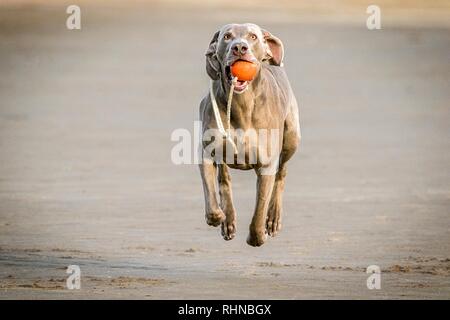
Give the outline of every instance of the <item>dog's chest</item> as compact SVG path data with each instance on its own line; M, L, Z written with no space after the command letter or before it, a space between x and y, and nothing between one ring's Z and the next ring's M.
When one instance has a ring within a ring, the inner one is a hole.
M248 169L268 165L274 161L279 153L281 146L280 134L282 134L278 128L269 129L265 128L258 128L250 127L245 129L241 128L235 128L230 131L230 138L235 143L236 149L233 146L225 137L224 140L224 160L231 168Z

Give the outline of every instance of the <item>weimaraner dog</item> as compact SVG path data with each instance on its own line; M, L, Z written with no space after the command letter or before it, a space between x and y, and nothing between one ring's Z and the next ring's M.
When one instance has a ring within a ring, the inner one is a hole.
M227 24L215 33L206 52L206 70L211 80L212 91L200 102L200 117L203 135L209 130L217 130L218 122L227 123L227 101L231 97L233 102L230 109L229 132L236 139L237 135L233 133L240 129L245 132L250 129L259 130L275 130L279 131L277 146L274 150L260 150L273 148L258 144L256 152L249 146L251 139L241 139L237 145L236 152L230 163L225 150L221 156L224 161L218 161L217 157L209 156L205 151L210 144L228 150L226 137L209 142L204 137L202 144L202 159L200 168L205 198L206 221L209 226L221 226L222 235L226 241L233 239L236 231L236 214L232 199L231 180L227 167L244 170L254 169L257 175L257 191L256 204L247 239L247 243L252 246L261 246L266 240L268 235L275 236L281 227L282 199L286 174L286 163L294 154L300 143L300 134L298 106L283 66L284 47L281 41L269 32L254 24ZM250 61L257 65L257 75L250 81L234 81L234 88L231 85L233 77L229 68L238 60ZM270 152L271 156L268 161L260 158L261 151ZM220 114L218 121L214 112L214 103ZM253 151L256 156L256 161L248 161ZM240 155L245 157L245 162L235 162ZM275 166L275 170L268 173L263 169ZM217 190L220 196L220 203L217 198ZM232 87L234 92L230 94Z

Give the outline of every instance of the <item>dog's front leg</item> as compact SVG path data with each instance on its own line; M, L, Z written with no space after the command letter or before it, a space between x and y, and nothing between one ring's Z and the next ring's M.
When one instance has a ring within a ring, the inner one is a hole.
M210 159L204 158L202 162L199 166L202 179L203 186L205 199L205 216L207 224L216 227L220 225L225 219L225 215L222 210L218 205L217 196L216 186L217 174L216 164Z
M231 178L226 164L219 164L219 172L218 176L219 186L220 201L220 205L225 214L226 220L222 223L221 227L221 231L222 235L225 240L230 240L235 237L236 227L236 215L235 210L232 199Z
M252 246L260 246L264 243L267 238L266 227L267 211L274 184L275 176L273 175L264 175L257 171L257 191L256 204L254 213L252 221L250 225L250 230L249 235L247 239L247 243Z

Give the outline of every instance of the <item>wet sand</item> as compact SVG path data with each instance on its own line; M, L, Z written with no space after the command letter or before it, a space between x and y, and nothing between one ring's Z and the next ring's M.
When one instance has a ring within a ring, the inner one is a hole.
M82 4L82 31L70 31L65 28L65 4L31 5L21 3L0 5L0 299L117 299L197 299L264 298L269 299L342 298L365 299L450 299L450 101L449 26L427 10L409 20L407 15L391 15L387 8L382 31L367 31L365 6L351 5L351 13L285 8L251 10L220 9L220 4L200 7L190 2L182 6L134 4L128 7ZM285 195L283 231L260 248L249 247L245 241L255 199L255 173L232 170L234 198L238 219L236 239L225 243L217 229L205 225L201 184L197 165L172 165L170 132L179 127L192 131L200 100L207 91L208 79L204 69L204 50L217 27L231 21L252 21L265 27L283 40L287 51L285 65L299 102L303 142L300 150L289 164ZM68 290L65 286L67 266L75 264L81 266L81 290ZM381 290L367 290L365 269L370 265L381 266Z

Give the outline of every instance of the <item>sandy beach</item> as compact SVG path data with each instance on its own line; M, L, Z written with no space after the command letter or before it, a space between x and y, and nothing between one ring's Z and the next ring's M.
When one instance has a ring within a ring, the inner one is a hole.
M82 30L66 30L66 2L7 1L0 6L0 299L394 299L450 299L450 62L449 6L440 0L428 10L426 2L410 1L410 10L397 9L381 1L383 29L370 31L366 26L366 4L347 0L333 8L321 1L304 6L281 1L276 7L268 2L254 9L251 1L240 7L226 7L221 0L203 6L195 1L150 3L137 1L127 5L81 0ZM207 226L204 220L204 199L197 165L173 165L170 155L175 144L169 137L176 128L193 129L200 99L207 93L209 80L204 69L204 53L214 32L224 23L250 21L261 25L283 40L286 51L285 66L300 106L302 147L289 163L284 202L284 223L280 234L258 249L245 244L255 199L255 172L232 170L234 201L238 214L236 239L225 242L219 229ZM77 264L81 270L81 290L66 289L66 268ZM381 267L381 290L368 290L366 268L372 264Z

